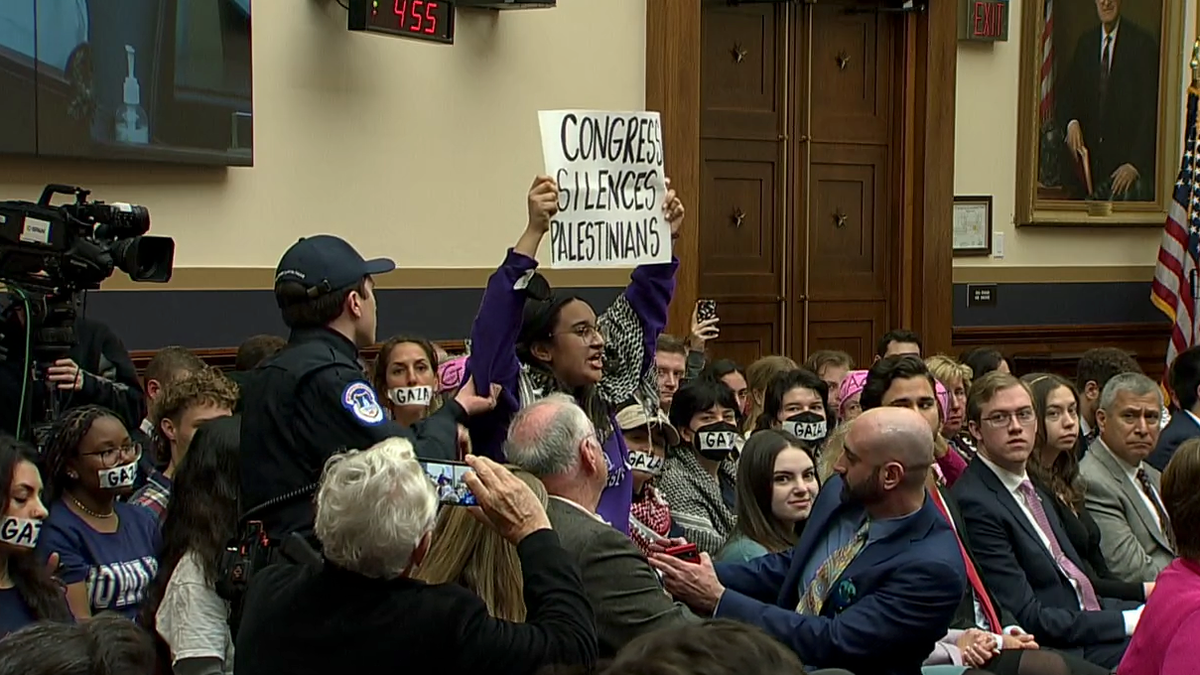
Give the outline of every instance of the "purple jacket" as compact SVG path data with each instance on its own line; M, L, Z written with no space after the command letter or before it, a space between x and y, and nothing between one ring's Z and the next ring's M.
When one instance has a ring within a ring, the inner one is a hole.
M537 267L538 261L510 249L504 262L490 278L471 332L472 347L466 368L478 389L485 390L485 385L498 384L503 388L495 411L471 418L468 424L474 452L503 462L503 445L509 423L522 404L523 372L516 354L516 344L521 327L526 295L516 287L522 278ZM606 328L626 327L628 314L635 315L642 338L633 353L640 353L640 361L622 367L638 369L637 377L629 381L648 384L653 392L653 369L657 338L666 325L668 308L673 294L678 259L668 264L644 265L633 270L631 283L610 309L598 319L607 340L611 337ZM602 381L600 388L602 397L610 404L613 433L603 444L608 463L609 480L598 507L598 514L620 531L627 533L632 491L632 476L628 469L628 450L615 422L617 407L639 391L607 391ZM546 392L527 392L526 402Z

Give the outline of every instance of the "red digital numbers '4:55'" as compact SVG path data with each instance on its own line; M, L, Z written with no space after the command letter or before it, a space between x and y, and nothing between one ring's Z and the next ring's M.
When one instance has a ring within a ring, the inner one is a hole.
M440 3L420 0L394 0L394 14L398 17L401 29L416 33L424 33L432 35L437 32L437 22L438 18L436 13Z

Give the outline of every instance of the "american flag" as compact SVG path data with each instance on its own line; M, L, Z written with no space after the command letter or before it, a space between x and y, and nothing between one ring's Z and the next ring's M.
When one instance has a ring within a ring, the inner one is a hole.
M1044 7L1044 18L1040 41L1042 62L1040 68L1040 119L1043 124L1052 124L1054 113L1054 54L1053 31L1053 0L1045 0Z
M1200 265L1200 141L1197 137L1197 115L1198 91L1189 87L1187 100L1186 129L1181 166L1158 254L1151 296L1152 301L1174 324L1167 352L1167 368L1171 365L1178 354L1196 344L1200 328L1197 324L1197 299L1200 283L1198 272Z

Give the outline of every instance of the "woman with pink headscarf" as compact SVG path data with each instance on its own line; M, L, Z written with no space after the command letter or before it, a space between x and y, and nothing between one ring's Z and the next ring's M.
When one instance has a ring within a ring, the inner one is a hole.
M838 419L845 423L854 419L861 414L862 410L860 402L861 393L865 385L868 370L852 370L846 374L840 385L839 394L839 400Z

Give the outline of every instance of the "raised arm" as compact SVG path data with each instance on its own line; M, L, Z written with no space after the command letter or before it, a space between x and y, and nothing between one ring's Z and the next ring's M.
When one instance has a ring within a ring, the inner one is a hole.
M499 384L502 389L496 411L473 420L468 426L475 452L495 458L503 458L502 446L508 421L520 406L519 383L521 368L516 352L516 343L520 332L526 295L523 291L530 276L538 265L536 257L539 246L550 226L550 219L557 210L558 191L553 178L540 176L534 180L528 195L528 224L514 247L509 250L503 263L490 277L471 331L471 352L466 368L479 390L486 391L491 384Z
M657 397L656 383L652 376L657 339L666 326L668 309L675 289L675 275L679 261L673 256L669 263L647 264L636 268L625 291L597 321L606 340L606 359L615 359L617 365L611 371L615 376L606 375L600 384L601 396L611 404L620 405L640 392L643 397ZM663 211L671 227L673 246L683 222L685 211L674 190L669 189L669 181Z

